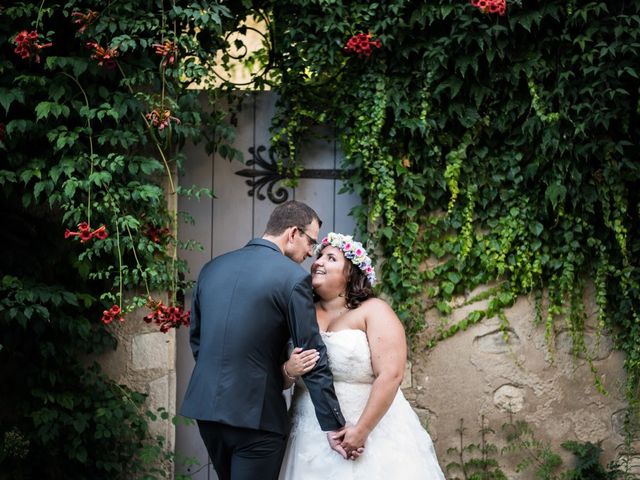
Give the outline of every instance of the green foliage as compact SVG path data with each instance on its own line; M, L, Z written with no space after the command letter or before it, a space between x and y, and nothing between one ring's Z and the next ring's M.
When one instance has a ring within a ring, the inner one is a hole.
M447 474L451 480L497 480L507 480L506 476L499 466L498 461L494 458L498 451L497 446L487 441L487 435L496 433L487 425L485 425L485 417L482 416L480 432L480 444L473 443L465 444L465 431L463 419L460 419L460 426L456 431L459 437L459 447L454 447L447 450L448 454L457 456L457 461L451 462L446 466ZM454 476L450 476L452 472L459 472L463 477ZM479 453L479 457L466 458L467 455L473 455Z
M5 275L0 288L1 359L4 365L0 379L4 385L0 426L5 437L0 478L14 479L29 478L60 478L73 471L76 478L126 478L127 466L146 435L147 425L139 413L145 397L108 380L95 363L83 364L81 358L113 346L113 340L104 329L98 327L89 317L97 300L90 294L71 290L63 284L56 285L35 283ZM47 259L36 258L24 266L47 272ZM50 263L63 256L63 251L50 248ZM13 445L6 443L10 435L14 437ZM69 277L63 280L72 284L75 280Z
M583 443L575 441L566 441L561 446L574 454L576 458L576 463L575 468L564 477L569 480L606 480L620 478L621 473L614 464L611 470L605 469L599 462L599 458L602 451L600 447L589 442Z
M536 480L547 480L558 479L558 472L562 465L562 461L560 456L552 450L550 445L536 438L533 431L526 421L520 420L503 425L503 430L506 436L507 445L504 450L506 452L515 452L523 455L515 470L519 473L533 467Z
M203 2L188 2L64 0L60 1L13 2L0 7L0 132L0 217L3 221L0 298L0 358L3 362L0 425L0 478L27 478L130 479L154 474L145 452L151 447L143 405L145 397L111 381L88 359L117 345L112 329L101 321L104 310L119 304L125 321L143 321L132 313L154 294L167 292L170 304L179 305L185 288L185 263L177 259L177 248L192 248L193 242L177 243L178 214L167 207L177 190L174 179L183 159L180 148L188 142L204 141L209 150L234 159L241 155L227 144L234 132L223 122L225 111L204 109L198 90L190 89L191 83L207 83L218 49L225 48L225 33L246 16L243 8ZM39 48L32 45L25 59L15 51L17 34L36 31ZM78 237L81 221L92 231L106 232L105 239L95 236L83 244ZM209 193L199 188L179 188L180 194L199 196ZM165 56L155 51L166 42L172 42Z
M600 462L601 447L588 442L581 442L570 440L562 443L563 448L574 454L575 458L573 468L565 468L559 454L554 451L550 444L538 439L530 425L526 421L510 419L502 428L503 438L497 441L504 441L505 445L500 452L500 457L514 457L517 462L516 473L523 475L527 472L531 472L536 480L632 480L637 478L622 461L612 462L605 467ZM456 459L447 465L448 478L452 480L501 480L507 478L501 467L497 457L498 451L497 446L487 441L487 434L495 434L482 415L480 432L480 443L466 443L465 435L464 420L460 418L460 426L456 431L459 437L459 446L448 449L447 453ZM463 475L452 477L451 474Z
M198 460L194 457L187 457L166 449L165 440L162 436L156 436L154 439L146 443L139 453L139 459L142 465L146 467L144 475L141 476L139 480L157 480L165 478L170 478L174 480L189 480L191 476L176 473L174 478L172 468L166 468L167 463L176 466L181 465L187 467L193 467L198 465ZM196 424L193 420L177 416L171 416L165 408L160 407L156 413L149 411L145 413L150 420L155 421L159 418L163 421L170 420L175 426L179 423L188 424Z
M351 187L365 202L354 211L365 236L384 260L380 283L412 335L424 328L425 310L433 307L443 315L434 343L495 315L508 335L505 311L519 295L535 293L539 321L551 341L560 318L572 333L574 349L590 358L582 336L586 313L581 301L587 278L595 282L599 329L611 332L626 356L628 398L637 400L640 384L640 273L638 125L640 110L640 3L588 1L508 2L505 17L487 15L465 1L406 2L344 2L340 0L280 0L272 2L187 2L66 0L46 2L15 2L0 8L0 123L4 127L0 147L1 216L8 227L1 236L7 255L2 258L1 348L9 389L25 397L16 415L2 417L1 431L13 456L15 476L35 473L18 468L43 469L38 478L53 478L64 460L77 467L78 478L115 478L140 448L144 429L134 413L140 399L133 393L117 394L120 388L78 359L114 345L113 337L100 321L101 311L117 303L127 317L155 291L168 291L171 303L177 303L186 285L181 280L185 265L176 259L178 216L167 208L167 195L204 193L197 188L176 188L173 175L181 169L181 146L202 140L208 149L230 159L243 156L228 145L233 138L233 112L203 109L193 83L207 88L213 102L224 98L211 72L229 67L236 42L227 33L248 28L243 22L250 12L267 25L266 47L249 60L263 63L268 74L255 80L256 87L277 86L280 96L273 126L274 144L289 156L291 172L299 171L298 147L318 126L331 125L339 136ZM452 325L447 322L455 300L489 281L488 306ZM368 31L383 45L366 58L342 50L350 35ZM80 222L107 229L108 237L80 243L77 237L62 239L65 227L74 231ZM24 59L13 51L18 32L37 30L40 48ZM72 448L54 441L75 429L80 442ZM166 41L175 57L157 55L155 48ZM156 242L147 232L165 227L170 233ZM75 412L92 418L91 435ZM92 9L98 16L74 25ZM19 378L14 372L26 364L31 369ZM42 456L41 449L51 447L57 457ZM8 399L4 412L15 411Z
M595 282L600 331L609 331L625 354L630 399L638 398L640 379L640 259L638 129L640 82L637 60L640 49L640 4L581 1L507 2L506 16L488 15L466 2L446 0L425 3L396 0L388 2L286 1L272 2L280 100L273 126L277 136L299 144L321 124L334 125L345 155L344 166L354 171L350 187L365 200L354 212L365 235L383 259L381 288L391 299L411 335L423 329L425 310L435 308L444 316L434 343L508 308L518 296L533 293L539 298L539 318L550 340L563 320L573 333L575 346L589 359L582 337L585 313L580 301L588 278ZM497 286L486 310L474 312L457 324L447 323L454 299L493 281ZM351 35L368 31L383 44L368 57L348 54L342 50Z

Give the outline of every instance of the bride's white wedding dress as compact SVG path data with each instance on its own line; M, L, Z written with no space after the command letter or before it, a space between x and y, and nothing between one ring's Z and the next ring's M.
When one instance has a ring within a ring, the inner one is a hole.
M441 480L445 478L439 466L431 439L400 390L389 409L368 437L363 454L355 461L345 460L329 447L325 432L321 432L308 391L303 382L297 381L292 406L292 428L280 475L280 480ZM335 389L346 421L355 424L365 407L374 378L366 333L360 330L342 330L322 333L334 378Z

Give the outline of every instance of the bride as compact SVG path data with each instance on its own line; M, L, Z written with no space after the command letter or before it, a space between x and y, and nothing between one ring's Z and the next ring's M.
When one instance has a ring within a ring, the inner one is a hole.
M292 428L280 474L280 480L361 479L443 480L444 476L438 464L431 439L399 388L404 373L407 353L404 330L398 318L387 303L373 296L372 285L375 281L375 273L368 255L360 243L353 241L353 237L331 232L317 247L317 258L311 267L312 283L316 299L317 320L327 350L336 392L348 425L335 438L354 461L347 461L331 450L317 421L309 394L302 381L297 381L292 406ZM311 371L317 359L317 352L296 348L282 367L285 377L291 384L296 377ZM353 448L364 444L364 449Z

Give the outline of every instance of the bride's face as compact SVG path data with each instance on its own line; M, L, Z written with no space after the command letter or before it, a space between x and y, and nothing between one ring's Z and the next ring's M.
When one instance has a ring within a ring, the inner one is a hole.
M347 280L345 270L346 260L341 250L332 246L326 246L312 265L311 269L312 281L312 285L317 294L323 297L344 293Z

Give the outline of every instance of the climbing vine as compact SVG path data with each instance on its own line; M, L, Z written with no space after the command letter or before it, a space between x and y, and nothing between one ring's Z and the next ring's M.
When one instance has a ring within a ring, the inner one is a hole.
M587 284L595 285L598 334L606 330L614 336L617 346L625 352L630 399L637 393L640 382L640 270L638 133L640 71L635 60L640 48L640 8L637 4L590 1L514 2L353 2L347 1L278 1L273 13L281 81L278 86L282 100L274 124L275 131L286 127L285 120L303 110L306 123L296 134L313 134L316 124L335 124L348 168L353 169L350 185L366 202L355 211L363 232L383 260L381 289L391 298L411 334L423 329L425 310L435 308L443 315L434 342L493 315L507 323L503 311L522 294L537 298L538 321L545 327L549 342L559 329L570 329L575 350L589 355L583 338L586 315L582 299ZM451 325L448 320L455 299L488 282L495 286L483 294L488 306ZM381 44L364 55L352 55L355 42L364 31Z
M177 194L197 196L211 192L177 183L182 161L181 147L187 142L204 142L209 150L230 158L238 155L226 142L233 132L223 121L226 112L205 108L193 84L211 85L211 70L217 50L225 50L225 31L246 15L223 5L176 1L108 2L74 0L62 2L43 0L13 3L0 5L0 216L5 224L0 284L0 351L3 391L0 421L0 468L3 478L58 478L71 475L75 478L153 478L144 448L149 439L144 406L145 396L110 380L90 358L116 346L114 332L121 322L149 322L163 332L189 323L183 303L186 265L177 256L178 249L193 248L191 242L177 242L178 213L171 207Z
M3 361L2 385L12 385L0 423L3 435L0 453L14 452L11 475L53 478L71 465L79 478L115 478L128 474L146 434L139 412L143 397L110 382L95 366L87 367L79 359L114 346L111 330L121 321L149 321L163 331L185 324L183 265L176 252L191 245L177 242L178 214L166 205L176 194L202 195L200 188L178 184L183 145L196 140L226 158L242 158L229 144L233 137L233 110L203 109L196 85L209 94L213 105L234 87L219 74L231 67L232 30L247 31L245 20L250 13L266 24L265 47L247 62L262 65L255 86L277 88L279 99L273 125L273 142L293 174L301 169L300 147L307 137L331 126L340 143L350 186L365 202L353 212L380 261L381 285L413 337L425 327L425 312L432 307L442 315L433 343L494 315L507 330L505 311L522 294L536 298L536 321L545 328L549 342L559 329L570 329L575 351L587 354L583 291L593 283L599 332L609 331L626 355L628 398L637 398L640 381L640 227L639 100L640 6L637 2L460 0L367 2L332 0L211 2L168 0L100 2L92 0L9 2L0 7L0 180L3 192L0 213L7 228L2 237L7 254L2 259L0 355ZM449 315L460 301L487 300L487 306L452 324ZM474 299L466 296L484 283L492 286ZM17 373L24 364L31 366L23 377ZM74 431L75 443L63 444Z

